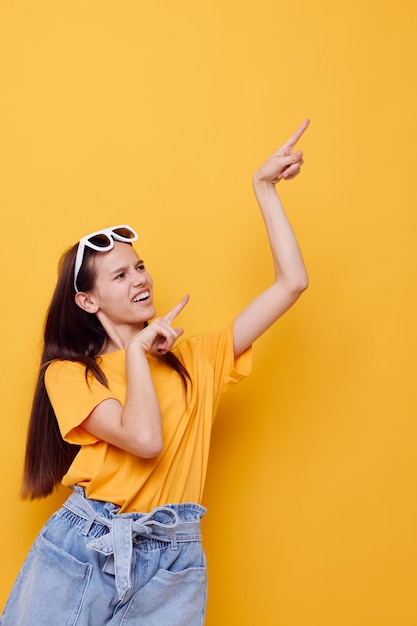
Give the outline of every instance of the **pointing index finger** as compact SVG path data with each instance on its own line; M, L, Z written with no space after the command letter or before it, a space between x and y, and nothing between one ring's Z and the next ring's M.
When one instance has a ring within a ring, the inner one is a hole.
M164 320L170 324L172 323L172 322L179 314L183 309L185 307L189 300L189 296L188 294L183 297L181 301L168 312L163 318Z
M306 119L288 140L284 143L283 147L290 148L290 149L294 148L294 147L301 137L307 128L311 120L307 119Z

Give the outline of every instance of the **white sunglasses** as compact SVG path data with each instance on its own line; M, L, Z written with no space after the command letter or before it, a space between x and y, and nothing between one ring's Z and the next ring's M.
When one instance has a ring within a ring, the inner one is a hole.
M96 251L103 252L107 252L113 248L115 240L122 242L132 242L138 239L137 233L128 225L120 225L94 232L82 238L79 243L74 268L74 288L76 293L78 293L77 282L78 275L82 265L85 247L88 247Z

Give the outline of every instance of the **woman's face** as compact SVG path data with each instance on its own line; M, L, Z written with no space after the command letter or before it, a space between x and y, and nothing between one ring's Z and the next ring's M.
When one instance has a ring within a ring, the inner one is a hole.
M100 320L103 316L109 322L115 325L133 325L142 328L146 322L155 315L152 293L152 280L142 261L131 245L115 241L113 249L107 252L99 253L94 256L94 263L96 278L95 287L89 294L97 308L96 313Z

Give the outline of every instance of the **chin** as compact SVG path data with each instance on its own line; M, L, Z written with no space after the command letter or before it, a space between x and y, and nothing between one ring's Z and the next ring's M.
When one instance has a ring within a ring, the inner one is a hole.
M146 321L149 321L156 316L156 310L153 304L148 307Z

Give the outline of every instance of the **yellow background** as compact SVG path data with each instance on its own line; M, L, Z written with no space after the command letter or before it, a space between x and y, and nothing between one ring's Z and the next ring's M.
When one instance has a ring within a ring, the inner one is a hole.
M4 602L35 534L66 493L35 503L18 502L25 433L45 311L53 288L59 254L86 232L117 223L130 223L140 232L139 250L153 274L159 311L163 313L189 291L192 299L180 318L188 335L221 325L235 315L273 276L262 220L251 191L251 172L308 116L313 121L302 143L306 162L301 177L279 188L306 258L311 286L301 300L255 347L253 375L226 396L216 422L205 502L211 512L203 523L209 564L208 626L416 626L417 622L416 299L416 8L412 1L283 2L268 0L187 0L144 2L140 0L2 0L0 11L1 90L0 107L0 165L3 364L0 469L2 492L0 605Z

